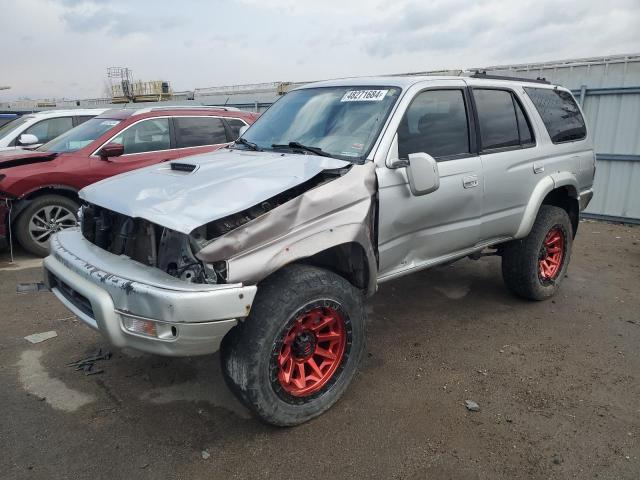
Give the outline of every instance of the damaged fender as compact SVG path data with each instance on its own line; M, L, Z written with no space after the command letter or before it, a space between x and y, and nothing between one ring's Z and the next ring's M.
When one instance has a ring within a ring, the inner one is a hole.
M292 262L310 257L333 247L353 243L361 246L366 256L367 280L366 292L370 295L376 290L377 264L374 242L375 197L377 186L374 163L368 162L362 165L354 165L342 176L316 187L213 240L196 253L196 257L206 263L227 260L227 282L257 283L272 273Z

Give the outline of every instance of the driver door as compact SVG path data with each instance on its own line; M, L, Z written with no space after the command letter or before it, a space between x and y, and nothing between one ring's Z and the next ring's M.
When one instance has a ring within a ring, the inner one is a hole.
M377 168L379 187L379 251L380 259L379 278L391 278L414 269L424 268L443 261L479 243L483 193L481 162L475 146L475 134L470 114L468 92L463 85L459 87L427 89L417 94L409 105L399 126L385 166ZM408 158L408 153L429 153L437 162L440 180L439 189L426 195L414 196L410 191L406 168L391 168L395 160Z

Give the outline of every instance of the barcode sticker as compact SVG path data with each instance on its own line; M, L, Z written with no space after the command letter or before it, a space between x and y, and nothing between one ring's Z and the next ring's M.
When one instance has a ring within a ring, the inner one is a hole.
M356 90L348 91L342 96L341 102L351 102L374 101L382 101L386 95L389 90Z

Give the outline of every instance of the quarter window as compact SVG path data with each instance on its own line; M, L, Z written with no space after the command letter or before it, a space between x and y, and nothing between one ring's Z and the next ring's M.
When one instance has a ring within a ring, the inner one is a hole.
M454 155L470 153L467 114L462 90L450 89L452 90L431 90L423 92L417 95L407 110L398 129L398 149L400 158L407 158L409 154L421 152L427 153L437 159Z
M226 132L223 123L219 118L207 117L181 117L175 118L175 122L178 148L192 147L225 143L227 142Z
M45 143L53 139L69 130L73 127L72 122L72 117L60 117L44 120L39 122L27 129L24 133L36 135L39 144Z
M554 89L546 89L529 87L525 87L525 91L529 96L539 113L553 143L557 143L580 140L586 138L586 128L584 120L576 103L571 94L565 91Z
M124 145L124 154L140 153L171 149L170 143L169 124L168 118L156 118L142 121L125 130L109 142L112 143L118 143Z

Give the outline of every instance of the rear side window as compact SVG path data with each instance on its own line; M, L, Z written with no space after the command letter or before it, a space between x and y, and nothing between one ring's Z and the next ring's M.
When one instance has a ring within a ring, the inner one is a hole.
M95 117L93 116L77 116L76 119L77 125L79 125Z
M421 93L416 96L407 110L398 129L398 149L400 158L407 158L409 154L423 152L437 158L470 153L467 114L462 90L429 90Z
M209 145L225 143L228 141L226 135L224 125L221 119L210 117L179 117L174 119L176 128L176 133L177 147L182 148Z
M580 140L586 138L586 128L584 120L576 103L571 94L565 91L553 89L545 89L530 87L525 87L526 92L532 101L538 111L549 134L553 143L557 143Z
M233 135L233 140L237 139L240 135L239 132L242 127L246 125L246 123L238 119L226 119L227 123L229 126Z
M533 135L528 121L519 103L512 92L503 90L483 89L474 89L473 93L478 115L482 150L502 148L527 146L533 143Z

